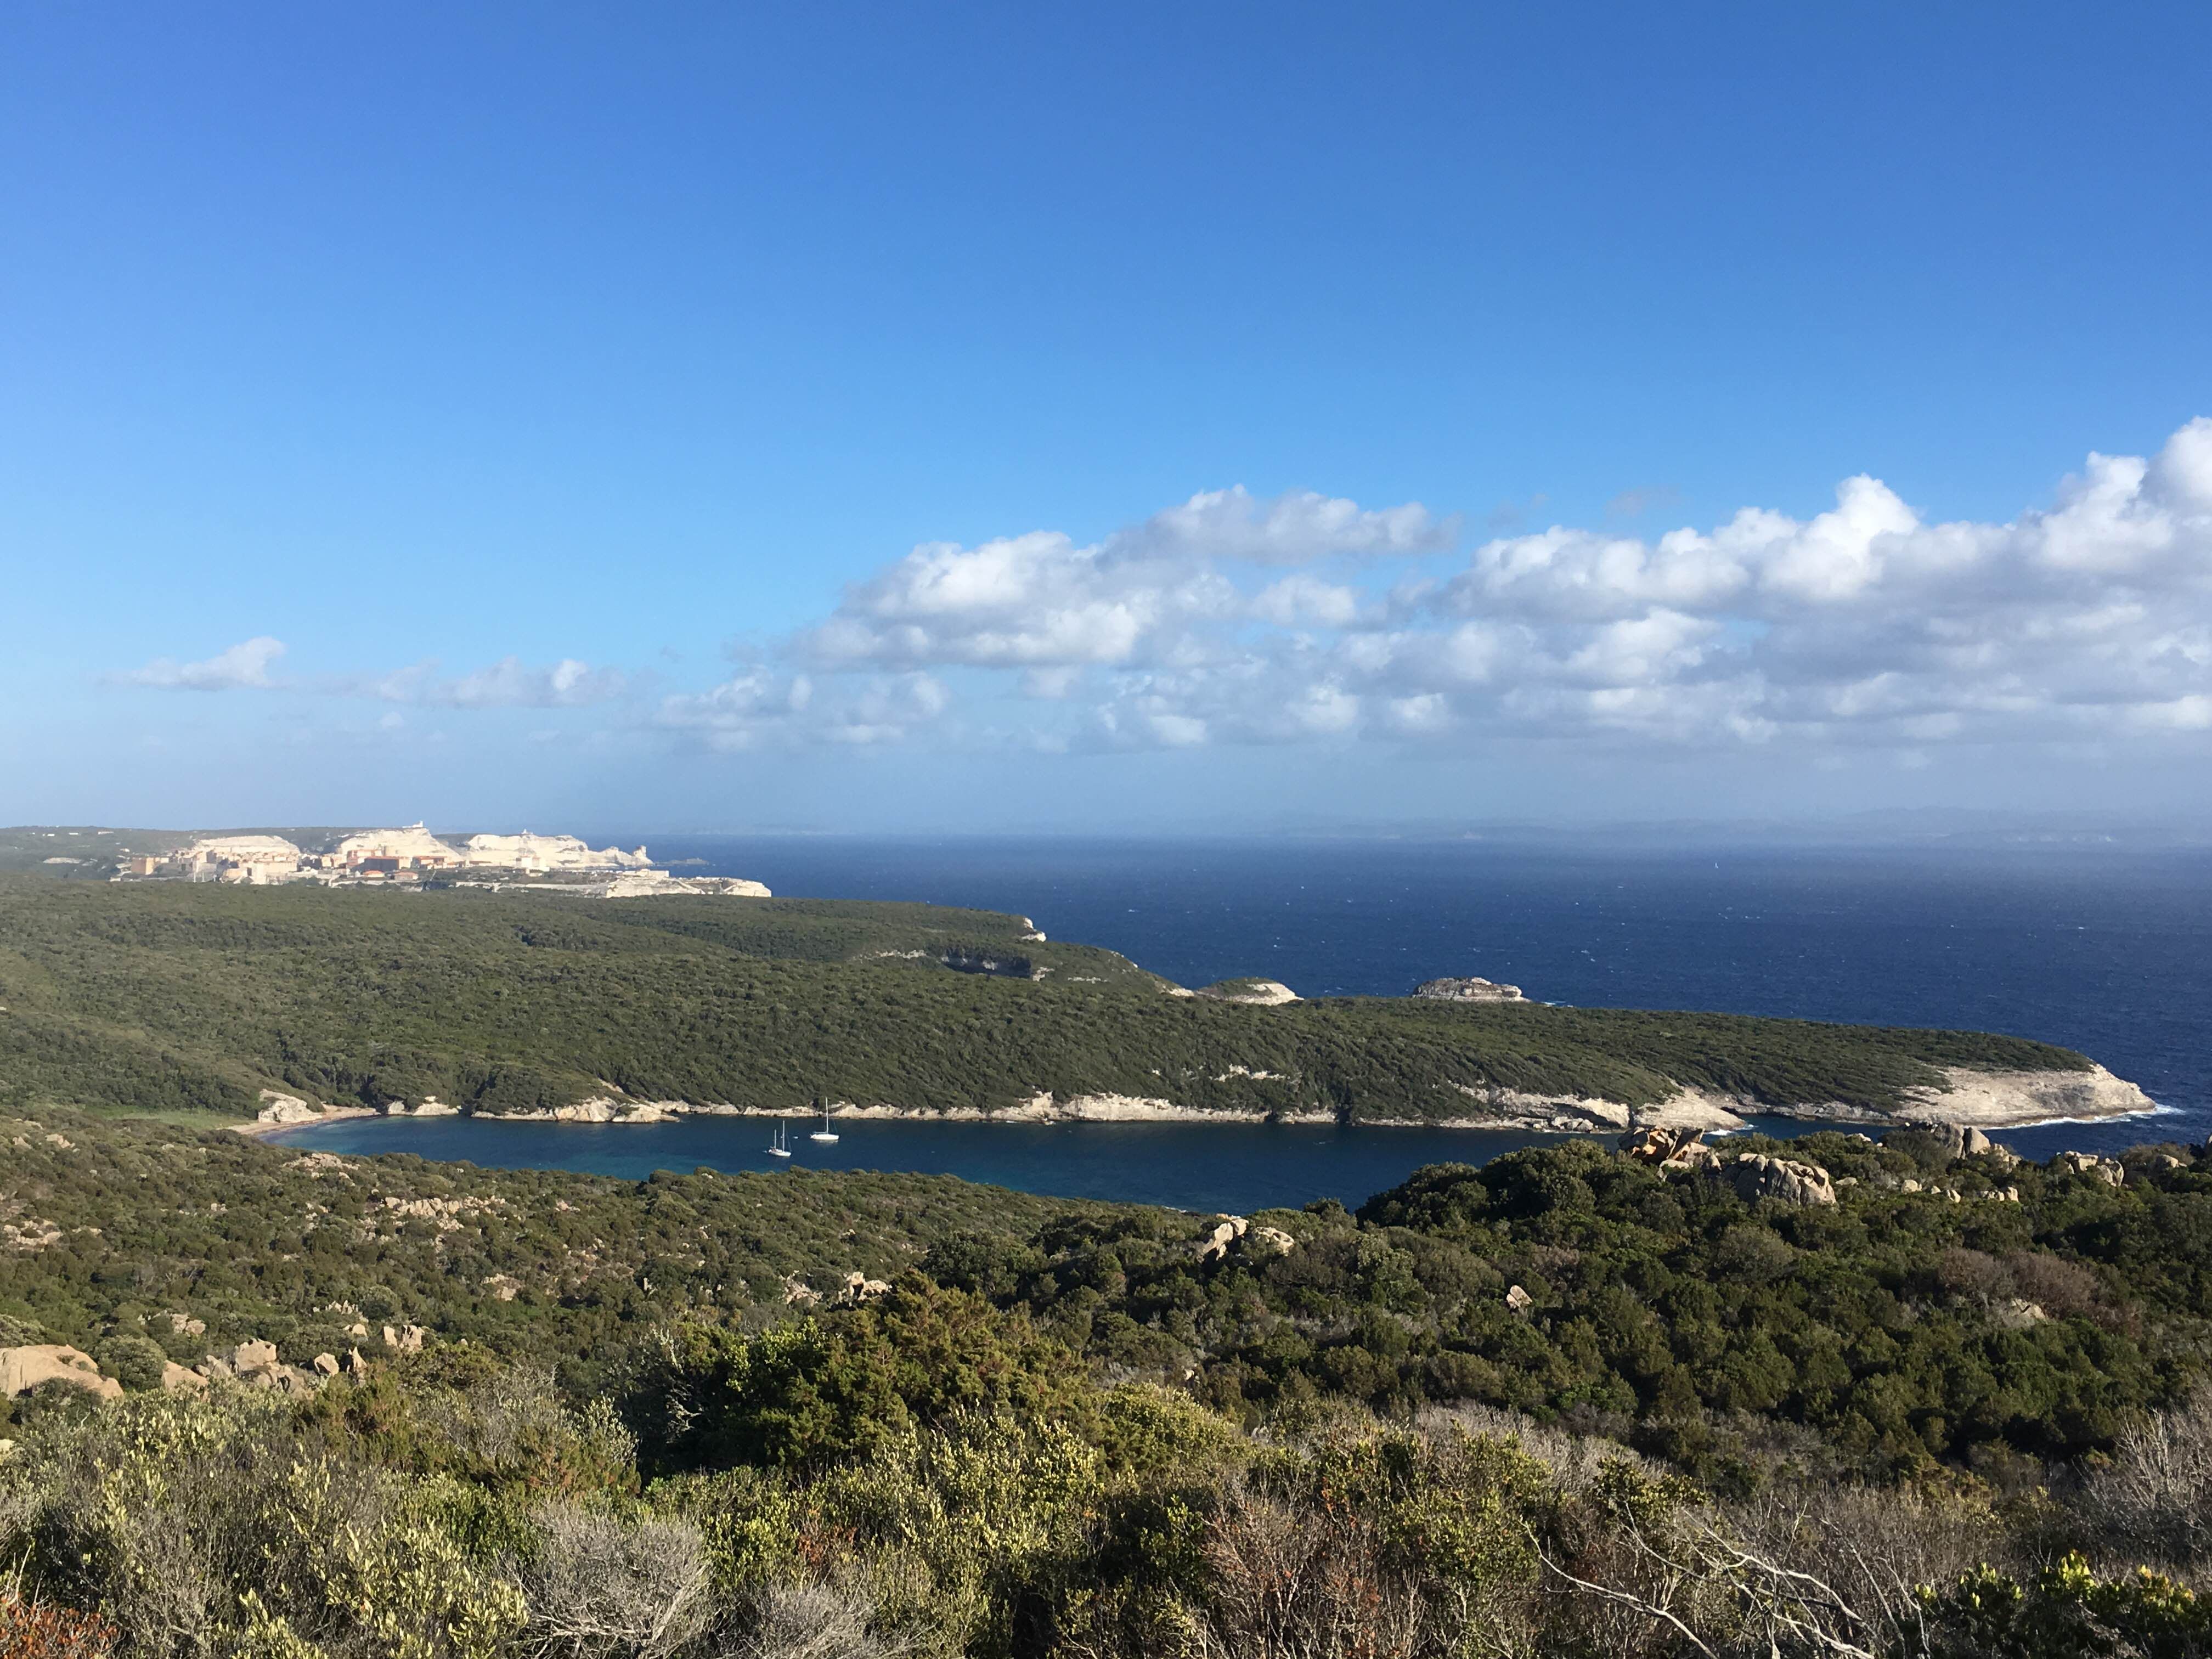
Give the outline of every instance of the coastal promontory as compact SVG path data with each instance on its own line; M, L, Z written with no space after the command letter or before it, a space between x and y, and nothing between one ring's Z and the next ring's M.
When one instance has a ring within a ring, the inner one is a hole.
M301 1121L334 1112L456 1113L639 1123L686 1113L836 1113L1006 1120L1158 1117L1496 1126L1614 1133L1639 1123L1727 1127L1759 1113L1867 1126L1930 1116L1984 1127L2149 1110L2142 1091L2079 1054L2017 1037L1680 1012L1557 1007L1490 989L1401 997L1299 996L1272 979L1228 980L1191 994L1114 952L1045 937L1028 917L915 904L695 896L454 886L439 890L185 882L91 882L27 874L0 878L0 1103Z

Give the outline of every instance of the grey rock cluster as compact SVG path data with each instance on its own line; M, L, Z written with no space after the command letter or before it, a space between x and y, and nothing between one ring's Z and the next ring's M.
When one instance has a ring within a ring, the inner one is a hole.
M1973 1127L1948 1122L1917 1119L1905 1121L1899 1127L1927 1136L1942 1145L1952 1158L1976 1156L1990 1156L2009 1169L2021 1161L2009 1149L1992 1141L1984 1132Z
M224 1377L247 1387L279 1390L296 1399L310 1396L326 1381L343 1371L358 1377L367 1375L368 1364L357 1347L350 1350L345 1362L327 1352L316 1355L306 1368L287 1364L280 1361L275 1344L264 1340L250 1339L235 1346L228 1354L211 1355L197 1371L183 1373L198 1378L198 1387L204 1388L210 1380ZM164 1387L170 1384L165 1373Z
M1702 1142L1702 1131L1688 1128L1650 1127L1632 1132L1620 1142L1622 1152L1653 1165L1670 1178L1700 1177L1728 1185L1749 1203L1766 1200L1799 1206L1836 1204L1838 1194L1826 1170L1804 1162L1747 1153L1728 1158Z
M1466 1002L1515 1002L1526 1000L1518 986L1495 982L1481 977L1440 977L1420 983L1413 994L1416 998Z
M2069 1151L2060 1154L2052 1161L2054 1168L2097 1180L2116 1187L2125 1184L2125 1169L2118 1160L2094 1154Z
M1833 1206L1838 1200L1827 1170L1806 1163L1759 1155L1744 1155L1725 1162L1717 1161L1712 1170L1748 1202L1771 1199L1791 1206Z

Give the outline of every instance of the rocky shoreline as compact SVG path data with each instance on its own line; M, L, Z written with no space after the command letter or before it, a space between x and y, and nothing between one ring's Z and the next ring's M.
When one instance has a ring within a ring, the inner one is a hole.
M2148 1115L2160 1109L2138 1086L2094 1065L2087 1071L1992 1072L1948 1068L1946 1087L1911 1090L1903 1110L1878 1112L1838 1102L1802 1103L1784 1107L1686 1089L1657 1103L1636 1106L1610 1100L1530 1095L1508 1089L1460 1086L1470 1103L1467 1115L1446 1119L1366 1118L1370 1126L1591 1133L1652 1128L1722 1132L1741 1128L1753 1115L1862 1127L1914 1123L1985 1128ZM1024 1123L1140 1122L1332 1123L1338 1115L1327 1111L1243 1113L1194 1108L1164 1098L1098 1092L1066 1097L1040 1091L1006 1109L919 1109L885 1103L830 1103L830 1116L840 1120ZM796 1117L794 1111L725 1103L635 1100L609 1095L547 1109L478 1115L493 1121L626 1124L664 1123L690 1116ZM368 1107L336 1107L265 1091L259 1120L232 1126L241 1134L270 1135L311 1123L376 1115L453 1116L459 1109L433 1099L380 1112Z

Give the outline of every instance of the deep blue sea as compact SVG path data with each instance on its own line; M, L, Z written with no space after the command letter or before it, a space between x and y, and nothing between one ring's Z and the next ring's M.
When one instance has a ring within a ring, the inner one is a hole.
M2076 1048L2140 1085L2168 1111L2158 1117L2009 1131L2002 1137L2027 1155L2209 1138L2212 1109L2212 851L2038 846L1899 850L1559 849L1490 842L1346 840L1167 842L643 836L659 860L702 859L686 872L754 876L783 896L910 899L1027 914L1053 937L1107 946L1186 985L1243 974L1279 978L1303 994L1403 994L1428 976L1474 974L1519 984L1531 998L1573 1005L1689 1009L2010 1032ZM1355 1203L1430 1161L1478 1160L1534 1138L1482 1132L1154 1125L934 1125L846 1123L834 1149L799 1140L796 1165L939 1171L1034 1191L1240 1211L1328 1196ZM292 1133L290 1144L642 1176L655 1168L775 1169L760 1121L705 1119L665 1126L525 1125L351 1119Z

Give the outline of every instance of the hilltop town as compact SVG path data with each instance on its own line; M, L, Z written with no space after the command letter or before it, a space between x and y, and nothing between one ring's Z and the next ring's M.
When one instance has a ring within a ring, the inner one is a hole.
M307 848L276 833L240 833L203 836L165 852L136 854L120 860L114 881L176 880L228 884L413 885L550 888L574 895L613 897L681 894L750 897L770 897L770 889L759 882L734 878L678 877L653 864L645 848L592 849L583 839L570 835L478 834L462 838L441 837L420 822L405 827L344 833L326 847Z

